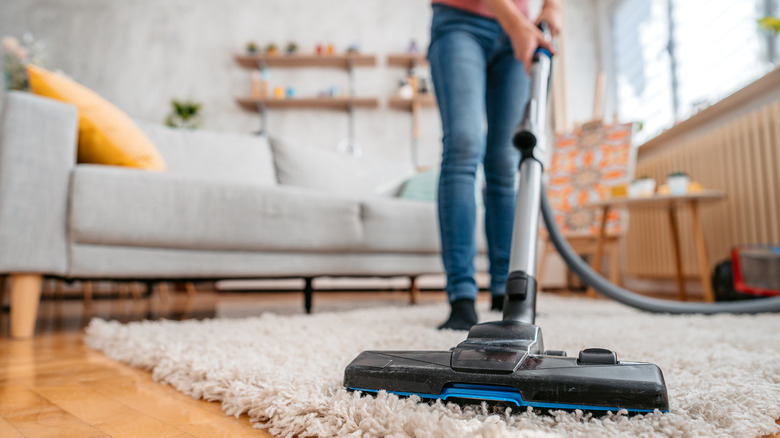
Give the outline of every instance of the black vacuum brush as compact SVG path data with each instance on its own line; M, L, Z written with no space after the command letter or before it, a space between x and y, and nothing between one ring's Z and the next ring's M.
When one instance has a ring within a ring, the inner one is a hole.
M531 71L531 95L524 120L514 138L514 143L521 151L520 179L514 224L509 276L505 294L503 321L484 323L472 327L466 340L449 351L363 351L345 370L344 384L347 389L371 393L385 391L403 396L417 395L423 398L459 402L492 402L547 410L556 409L596 411L616 411L624 409L632 413L642 413L669 410L667 392L661 370L655 364L621 361L612 350L591 348L580 351L577 357L567 357L563 351L545 351L540 328L534 325L535 315L536 281L534 277L541 190L542 160L544 156L547 101L551 63L550 53L540 48L535 56Z

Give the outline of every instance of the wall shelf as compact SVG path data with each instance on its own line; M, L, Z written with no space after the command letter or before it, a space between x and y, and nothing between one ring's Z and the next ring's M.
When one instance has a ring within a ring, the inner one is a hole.
M387 66L398 67L402 67L408 69L419 66L427 65L427 60L424 54L418 54L392 54L388 55L387 62Z
M238 64L245 68L252 69L256 69L265 67L292 68L299 68L314 67L348 69L351 67L372 67L376 65L376 58L374 55L354 54L332 55L299 54L287 55L282 54L270 56L262 54L251 55L247 54L237 54L234 58Z
M237 103L245 110L259 113L261 118L261 134L266 135L268 131L267 126L267 110L272 109L313 109L346 111L348 115L348 132L347 137L339 143L338 149L357 155L361 153L360 148L355 139L355 109L360 108L378 108L378 99L367 97L355 97L355 67L374 67L376 63L376 56L357 53L335 55L297 54L280 54L270 56L266 54L235 54L234 59L243 68L265 72L270 68L333 68L345 70L348 74L349 87L347 97L329 98L310 97L286 99L260 98L236 98Z
M436 100L434 94L420 94L417 96L410 99L394 96L389 99L389 105L392 109L407 111L413 111L415 104L418 104L420 108L433 108L437 106Z
M264 99L239 97L235 99L241 107L247 111L260 112L261 106L271 109L322 109L346 111L350 110L351 106L355 108L378 108L378 99L371 97L354 97L324 98L314 97L283 99Z

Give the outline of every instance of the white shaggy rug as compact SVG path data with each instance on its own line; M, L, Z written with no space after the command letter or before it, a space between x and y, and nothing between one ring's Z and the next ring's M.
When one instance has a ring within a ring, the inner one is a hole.
M88 328L85 343L115 359L153 372L154 378L196 398L220 402L228 414L246 413L276 437L342 436L417 437L508 437L595 436L758 437L779 432L775 420L780 418L780 317L776 315L742 316L667 316L642 313L605 300L591 300L541 295L537 322L543 329L545 347L575 353L586 347L605 347L616 351L620 359L654 362L664 371L672 412L630 417L618 414L594 419L580 413L558 412L551 416L482 407L466 408L438 403L431 405L382 393L375 398L347 392L341 387L344 368L359 352L369 349L448 349L465 338L465 333L435 330L447 312L446 305L378 308L338 313L292 316L263 315L257 318L175 322L167 321L122 324L95 319ZM482 313L480 321L500 319L500 313Z

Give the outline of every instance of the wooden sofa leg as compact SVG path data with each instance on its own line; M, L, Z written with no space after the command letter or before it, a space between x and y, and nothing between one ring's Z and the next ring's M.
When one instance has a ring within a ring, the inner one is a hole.
M39 274L12 274L11 279L11 307L10 311L11 329L11 337L15 339L27 339L33 336L35 327L42 286L42 276Z
M420 293L419 285L417 283L417 276L410 276L410 304L415 305L419 303L419 299Z

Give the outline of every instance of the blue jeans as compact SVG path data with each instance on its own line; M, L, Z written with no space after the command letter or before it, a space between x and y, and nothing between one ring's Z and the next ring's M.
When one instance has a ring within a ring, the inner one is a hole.
M492 295L503 295L508 271L515 200L515 177L518 167L519 153L511 143L511 137L524 112L529 92L529 81L522 63L515 59L510 41L497 21L443 5L434 5L428 58L441 116L443 131L443 150L438 193L438 210L443 263L447 274L446 290L450 301L465 298L475 299L478 291L475 279L474 259L476 255L476 220L475 181L478 164L483 163L486 178L485 205L485 230L487 238L491 280L490 291Z

